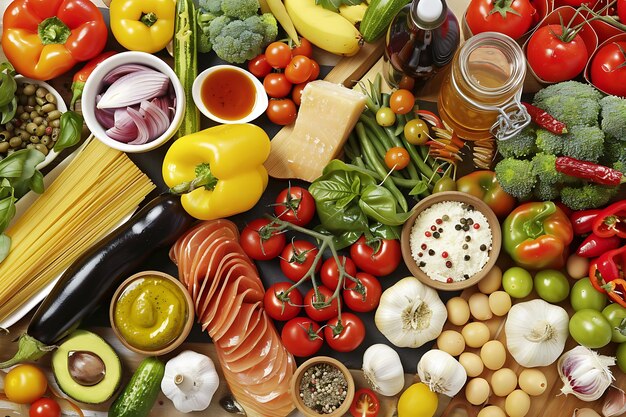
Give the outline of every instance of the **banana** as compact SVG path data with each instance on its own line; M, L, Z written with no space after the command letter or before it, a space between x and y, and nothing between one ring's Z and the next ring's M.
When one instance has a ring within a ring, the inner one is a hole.
M285 7L298 32L312 43L322 49L335 54L349 56L356 54L359 50L362 44L362 39L359 32L346 18L335 12L326 9L321 6L315 4L315 0L284 0Z
M340 15L344 17L354 25L355 25L363 20L363 17L368 7L366 3L363 3L355 5L340 5L339 10Z
M284 4L283 4L282 0L265 0L271 11L271 12L283 28L289 37L299 46L300 44L298 34L295 28L291 18L286 9Z

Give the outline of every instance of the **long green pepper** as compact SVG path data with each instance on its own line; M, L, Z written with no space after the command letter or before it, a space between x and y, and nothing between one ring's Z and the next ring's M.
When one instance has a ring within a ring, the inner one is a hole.
M185 92L185 113L181 124L176 134L176 138L198 132L200 125L200 114L198 108L195 106L191 92L193 83L198 74L196 30L197 31L195 6L193 0L178 0L176 7L175 26L173 42L174 44L174 70L180 80Z

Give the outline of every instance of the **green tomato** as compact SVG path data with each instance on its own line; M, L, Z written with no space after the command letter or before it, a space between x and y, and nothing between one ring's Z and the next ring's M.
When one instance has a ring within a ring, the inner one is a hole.
M512 267L505 271L502 278L502 284L505 291L507 293L514 298L523 298L527 296L531 293L533 286L533 279L530 273L521 267Z
M557 303L563 301L568 297L570 289L569 282L564 274L556 270L549 269L547 270L543 270L537 273L534 278L534 286L539 296L546 301L553 303Z
M376 113L376 120L379 125L384 127L388 127L394 125L396 121L396 114L388 107L381 107Z
M624 373L626 373L626 342L624 342L620 344L619 343L616 353L617 364L620 370Z
M569 325L569 332L576 342L583 346L590 348L601 348L610 343L612 335L611 326L605 317L598 311L590 309L583 309L578 311L570 318Z
M622 343L626 342L626 309L619 304L613 303L603 309L602 313L611 325L612 331L612 337L611 342Z
M607 299L606 295L601 293L595 289L588 278L584 278L577 281L571 289L570 299L572 307L576 312L583 309L592 309L600 312L607 304Z
M453 179L446 175L447 176L444 176L440 179L434 184L432 193L437 193L447 191L456 191L457 189L456 183Z

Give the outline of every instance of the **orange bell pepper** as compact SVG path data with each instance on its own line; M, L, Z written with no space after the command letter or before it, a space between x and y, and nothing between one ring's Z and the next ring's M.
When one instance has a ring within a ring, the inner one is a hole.
M47 80L63 74L79 62L91 59L102 51L107 41L108 31L101 12L90 0L14 0L5 11L3 21L2 47L6 56L18 73L34 79Z

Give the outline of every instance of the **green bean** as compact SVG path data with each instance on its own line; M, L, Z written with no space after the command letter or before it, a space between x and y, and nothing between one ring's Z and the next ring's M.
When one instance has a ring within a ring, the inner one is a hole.
M404 125L405 127L407 121L406 116L402 114L398 114L396 117L396 127L394 132L394 136L396 136L396 137L400 135L404 132Z
M415 147L411 144L403 137L402 140L410 155L412 160L414 160L416 164L419 171L427 178L431 178L435 174L432 169L429 165L425 163L423 158Z
M382 106L380 107L389 107L390 99L390 94L386 93L382 93Z
M358 142L358 140L355 135L354 132L351 132L348 138L348 144L349 142L351 146L354 151L359 155L361 154L361 151L360 146Z
M354 158L353 163L355 165L359 167L359 168L366 169L365 163L364 162L361 156L358 156Z
M393 142L386 136L384 131L382 127L378 124L374 118L362 114L359 119L359 120L365 124L374 135L378 142L382 143L386 149L395 146Z

